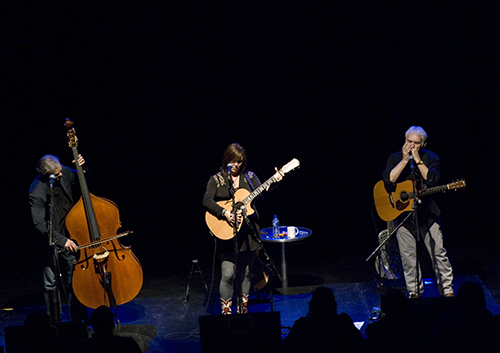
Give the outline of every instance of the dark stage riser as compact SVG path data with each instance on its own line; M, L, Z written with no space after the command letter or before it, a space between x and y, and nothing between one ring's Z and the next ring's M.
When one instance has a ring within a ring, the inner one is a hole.
M243 315L234 314L232 315L212 315L199 317L200 336L202 353L231 352L247 353L254 352L276 352L279 347L281 339L281 324L279 312L263 312L261 313L251 313Z

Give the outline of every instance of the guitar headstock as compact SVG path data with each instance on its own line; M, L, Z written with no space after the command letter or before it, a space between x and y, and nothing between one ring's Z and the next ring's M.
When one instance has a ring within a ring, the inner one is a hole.
M281 170L283 173L287 173L300 166L300 161L295 158L294 158L284 166L283 166Z
M466 187L466 184L464 179L462 179L457 181L456 181L452 183L448 184L448 189L451 190L455 190L457 189Z
M72 148L77 147L78 143L78 139L76 135L75 130L73 127L73 123L74 124L69 118L66 118L66 120L65 125L68 131L67 130L67 135L69 139L69 146Z

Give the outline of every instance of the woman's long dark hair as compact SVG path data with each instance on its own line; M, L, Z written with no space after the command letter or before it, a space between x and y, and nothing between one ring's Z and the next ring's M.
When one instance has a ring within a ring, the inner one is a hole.
M233 143L226 147L226 148L222 158L221 169L224 176L227 176L228 169L227 165L232 162L237 161L241 161L242 163L240 170L240 173L246 170L247 162L248 162L246 150L238 143Z

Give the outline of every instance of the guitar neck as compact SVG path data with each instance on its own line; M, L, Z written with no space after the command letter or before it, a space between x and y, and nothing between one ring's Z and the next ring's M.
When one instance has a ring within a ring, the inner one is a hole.
M449 189L448 186L449 185L441 185L443 186L439 186L426 189L420 191L420 196L424 196L436 193L445 191Z
M276 174L275 174L265 182L255 189L252 193L242 200L245 205L250 203L252 201L261 193L265 190L273 183L277 181L275 177ZM292 159L291 161L281 168L279 172L283 175L296 168L300 165L300 162L296 159Z
M274 177L275 176L273 176L263 183L245 198L244 197L243 202L245 205L250 203L251 202L260 194L265 190L273 183L276 181Z

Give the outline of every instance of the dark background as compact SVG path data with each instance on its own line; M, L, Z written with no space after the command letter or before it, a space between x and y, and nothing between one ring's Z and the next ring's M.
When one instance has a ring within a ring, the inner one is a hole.
M0 256L2 271L12 276L36 270L37 249L28 203L28 187L35 177L37 160L46 153L58 155L64 165L72 162L64 125L66 116L74 120L79 146L89 168L88 183L91 193L112 200L119 206L123 229L135 232L122 243L131 244L147 275L189 272L191 259L198 258L209 266L214 246L205 226L202 199L209 176L217 172L225 146L239 141L249 152L249 166L264 182L274 171L295 157L301 161L301 169L291 173L259 205L262 227L269 227L275 213L283 225L305 226L314 232L310 239L292 246L291 262L308 262L332 274L343 270L339 267L327 268L328 260L338 258L345 267L357 268L369 278L375 275L373 264L364 260L378 244L376 234L386 226L374 213L372 191L381 174L389 154L402 148L405 131L412 125L422 125L429 135L427 148L439 154L443 163L443 184L465 177L467 189L436 196L444 214L445 243L455 270L491 277L500 266L484 254L496 255L498 204L497 169L500 13L497 1L298 1L157 1L11 2L3 5L0 17L1 47L1 141L2 171Z

